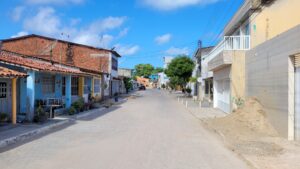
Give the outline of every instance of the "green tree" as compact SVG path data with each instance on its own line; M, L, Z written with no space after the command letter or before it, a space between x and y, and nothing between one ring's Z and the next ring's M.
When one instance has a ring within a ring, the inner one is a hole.
M142 76L146 78L147 78L151 75L154 70L154 67L150 64L139 64L135 66L134 75L135 76Z
M165 71L166 75L170 78L170 84L172 87L176 87L178 85L182 87L184 89L192 74L195 65L192 59L185 55L180 55L172 60Z
M152 72L152 74L156 74L160 73L164 71L164 69L160 67L156 67Z
M124 77L126 78L123 79L126 91L127 94L131 88L132 89L133 86L132 85L131 78Z

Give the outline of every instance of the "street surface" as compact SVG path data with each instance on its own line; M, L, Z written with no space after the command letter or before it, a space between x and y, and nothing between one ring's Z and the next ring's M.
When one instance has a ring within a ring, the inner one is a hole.
M199 121L186 111L184 107L165 93L157 90L148 90L140 93L142 97L132 98L122 104L111 108L100 114L80 120L77 123L7 151L0 154L0 168L3 169L244 169L248 168L246 164L236 156L233 152L229 151L219 139L201 126Z

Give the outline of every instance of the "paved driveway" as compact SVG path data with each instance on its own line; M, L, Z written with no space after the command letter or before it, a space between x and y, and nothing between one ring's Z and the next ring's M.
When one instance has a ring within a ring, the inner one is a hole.
M183 106L178 103L167 95L162 93L157 90L148 90L144 92L141 92L142 96L135 99L131 99L127 102L117 107L112 108L109 110L96 116L80 120L75 124L43 137L0 154L0 168L3 169L242 169L247 168L246 164L224 147L222 143L200 125L198 120L185 111Z

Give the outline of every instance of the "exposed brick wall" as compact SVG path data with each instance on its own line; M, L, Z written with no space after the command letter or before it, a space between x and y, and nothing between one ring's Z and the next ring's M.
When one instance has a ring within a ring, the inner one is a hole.
M68 47L68 43L62 42L57 42L53 49L52 54L52 60L58 62L66 64L70 64L81 68L105 72L108 72L108 64L109 60L108 57L95 58L90 56L90 54L109 54L109 51L101 50L78 45L69 45L69 50L71 47L71 52L67 52ZM16 39L12 41L4 41L2 49L22 54L27 55L34 56L46 59L51 60L50 53L50 46L55 43L53 40L46 39L39 37L29 37L21 39Z

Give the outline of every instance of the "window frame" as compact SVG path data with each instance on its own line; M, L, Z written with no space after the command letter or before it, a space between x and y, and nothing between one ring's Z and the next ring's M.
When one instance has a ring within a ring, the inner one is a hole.
M94 79L93 81L94 85L94 90L93 88L94 93L101 93L101 79ZM96 81L98 82L100 83L96 83ZM96 88L96 86L97 86L97 87ZM96 91L96 89L97 89L97 90Z
M71 95L74 96L78 96L79 94L79 77L75 76L71 77Z
M50 75L52 76L44 76L41 78L42 92L42 93L47 95L48 94L54 94L55 92L55 84L56 80L55 75Z
M7 98L8 92L8 87L7 82L0 82L0 99L4 99Z

